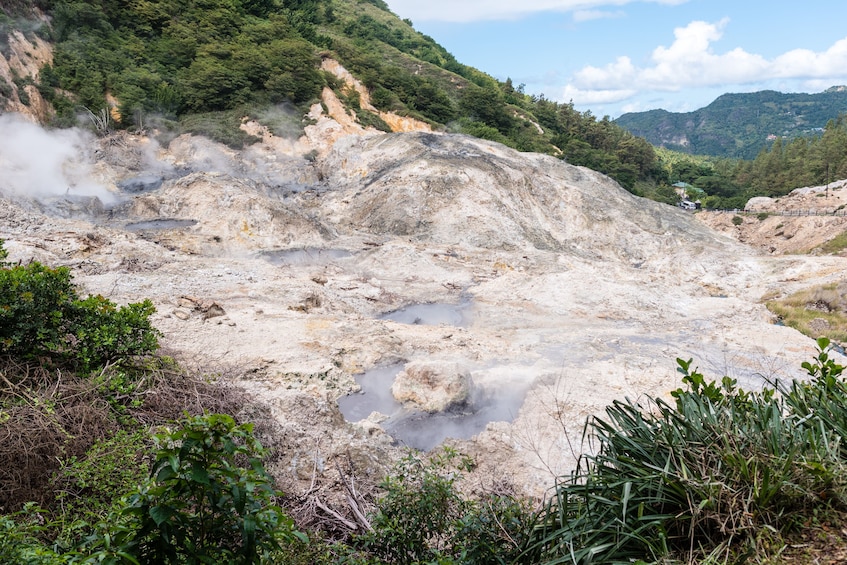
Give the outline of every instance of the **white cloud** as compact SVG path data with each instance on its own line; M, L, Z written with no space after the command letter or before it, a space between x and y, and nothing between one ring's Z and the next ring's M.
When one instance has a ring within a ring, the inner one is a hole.
M410 18L414 21L435 21L466 22L486 20L507 20L520 18L537 12L569 12L589 14L605 7L620 6L640 1L668 5L680 5L689 0L525 0L518 2L511 0L431 0L424 2L417 0L386 0L392 11L404 18Z
M562 97L565 101L571 101L577 105L599 105L619 102L628 99L637 93L637 91L625 89L593 90L581 90L568 84L564 89Z
M789 51L770 60L760 55L737 48L717 54L711 45L720 40L729 21L725 19L715 23L696 21L674 31L675 40L669 47L659 46L651 54L651 66L637 67L629 57L623 56L603 67L587 66L575 73L571 81L565 88L564 100L568 100L569 92L578 92L584 100L607 97L609 92L623 92L642 93L648 91L678 91L682 89L763 83L775 80L817 80L831 83L847 76L847 38L838 41L822 53L801 49Z
M620 18L625 16L625 12L621 11L589 10L578 10L573 12L573 20L578 23L593 20L615 18Z

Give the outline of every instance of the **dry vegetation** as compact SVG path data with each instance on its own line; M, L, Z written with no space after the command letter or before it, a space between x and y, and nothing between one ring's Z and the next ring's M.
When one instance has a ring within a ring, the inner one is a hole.
M69 461L83 459L92 447L119 432L139 426L151 426L178 419L185 414L196 415L210 412L237 413L245 402L243 392L181 370L165 358L158 358L134 376L117 367L106 367L94 376L81 376L73 372L30 365L11 358L5 358L0 361L0 397L3 401L0 417L0 460L5 462L0 468L0 508L4 512L18 512L26 502L35 502L49 510L57 500L58 486L62 484L62 466Z
M814 338L825 337L842 344L847 342L847 282L836 283L804 290L780 299L771 300L766 302L768 309L775 314L782 323Z

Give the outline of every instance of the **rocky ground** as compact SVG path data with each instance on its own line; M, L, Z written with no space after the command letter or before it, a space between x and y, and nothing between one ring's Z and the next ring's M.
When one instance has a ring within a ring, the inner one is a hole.
M780 198L757 197L750 200L746 208L747 213L740 216L743 221L736 225L733 221L734 213L702 211L696 213L696 218L705 224L742 242L770 254L782 255L789 254L820 254L820 247L847 231L847 181L837 181L827 185L799 188Z
M335 481L337 457L351 460L357 473L376 475L399 453L398 433L410 444L438 418L451 421L452 445L477 458L481 481L507 480L526 493L539 495L574 464L585 419L617 398L666 395L679 385L674 358L692 358L712 378L728 373L753 386L764 376L792 376L815 349L811 339L775 324L759 299L842 278L844 258L766 255L706 227L689 213L632 196L603 175L545 156L518 153L497 144L466 137L427 133L345 135L334 120L319 115L300 140L270 140L239 153L200 138L180 137L161 148L149 138L124 135L78 142L77 174L105 188L108 194L83 193L67 171L53 192L42 190L37 197L7 186L0 204L0 232L12 259L70 266L81 289L124 303L150 297L158 309L154 321L164 334L163 345L184 361L244 386L269 407L275 423L276 472L289 490L306 491L313 480ZM337 400L365 385L370 369L387 365L403 369L400 398L415 407L449 412L388 421L378 414L346 423ZM431 323L426 314L403 321L384 316L404 307L433 303L444 317ZM497 420L486 424L456 413L492 408ZM0 174L0 186L13 177Z

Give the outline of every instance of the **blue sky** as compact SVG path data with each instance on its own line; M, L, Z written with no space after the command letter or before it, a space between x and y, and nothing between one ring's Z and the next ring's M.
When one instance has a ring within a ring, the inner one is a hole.
M511 77L515 85L524 84L526 92L562 102L572 101L579 110L589 110L598 117L608 115L614 118L625 112L662 108L672 111L689 111L705 106L722 93L771 89L786 92L819 92L833 85L847 84L847 2L843 0L768 1L744 0L386 0L394 14L413 20L416 29L434 38L461 62L479 68L501 80Z

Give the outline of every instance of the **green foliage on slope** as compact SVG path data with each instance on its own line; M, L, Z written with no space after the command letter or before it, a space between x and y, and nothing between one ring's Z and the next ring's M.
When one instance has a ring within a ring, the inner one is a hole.
M344 96L343 85L334 76L319 69L322 56L336 58L368 88L375 108L421 119L440 130L465 133L501 142L520 150L545 152L608 174L633 191L637 182L654 182L655 157L649 144L606 120L573 110L573 106L527 95L508 80L501 82L478 70L459 63L447 50L390 12L382 1L296 0L139 0L127 3L111 3L100 0L38 0L51 16L55 55L53 65L42 70L38 89L58 110L57 124L71 124L83 107L97 113L117 99L120 127L144 127L157 117L188 125L195 114L238 112L245 116L260 112L263 107L284 102L298 106L301 111L318 100L322 89L328 85L354 110L356 101ZM358 111L360 123L387 130L386 124L373 113ZM251 140L218 131L218 138L233 145Z
M799 137L791 141L776 140L771 147L764 149L753 160L744 160L691 155L663 148L656 150L663 173L670 183L685 182L700 190L688 190L703 202L705 207L729 209L743 208L749 198L756 196L780 197L799 187L810 186L821 186L834 181L847 178L847 113L829 121L821 135L813 137Z
M751 191L758 195L781 196L798 187L823 185L836 180L847 178L847 114L843 114L827 122L824 132L819 137L809 138L799 138L789 141L777 140L770 148L759 153L753 161L740 163L735 174L736 181L740 184L749 186Z

